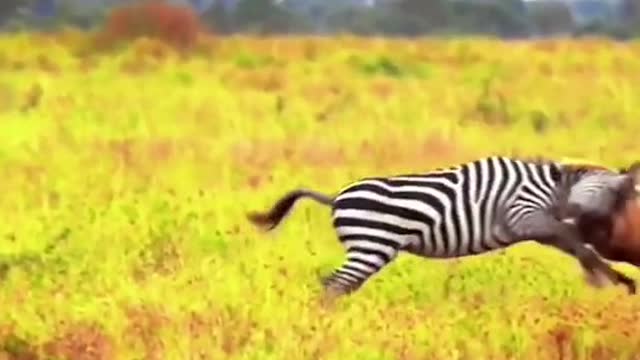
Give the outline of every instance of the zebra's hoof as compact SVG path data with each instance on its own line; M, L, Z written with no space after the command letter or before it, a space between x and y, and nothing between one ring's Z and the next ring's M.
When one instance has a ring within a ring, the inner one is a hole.
M330 278L331 277L325 274L318 273L316 274L318 282L324 287L328 286Z
M629 294L634 295L636 294L637 290L636 284L634 280L624 275L620 274L619 274L618 278L618 282L619 282L626 286L627 290Z

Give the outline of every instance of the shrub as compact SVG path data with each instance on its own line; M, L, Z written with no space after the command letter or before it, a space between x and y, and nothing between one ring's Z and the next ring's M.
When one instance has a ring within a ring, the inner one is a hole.
M147 1L140 3L118 7L111 11L106 21L104 29L99 38L103 45L110 46L133 40L138 38L145 37L158 39L180 49L187 49L194 46L203 28L197 15L188 7L166 3L162 1Z

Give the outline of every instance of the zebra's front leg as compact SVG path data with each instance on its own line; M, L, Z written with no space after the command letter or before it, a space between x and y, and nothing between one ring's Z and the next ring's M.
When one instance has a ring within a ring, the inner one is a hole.
M524 240L534 240L542 244L553 247L577 259L586 272L597 277L597 271L599 271L615 284L621 283L625 285L629 293L635 294L636 288L634 280L615 270L604 261L592 250L588 248L577 227L573 224L559 221L544 209L534 209L526 202L525 205L519 204L507 210L506 215L507 228L514 238Z
M563 252L576 258L587 273L595 279L599 276L596 272L600 272L615 284L620 283L626 286L628 292L631 294L636 294L636 285L634 280L612 268L591 249L587 247L585 243L581 241L577 230L574 226L567 224L560 224L557 228L556 233L552 236L541 237L537 240L542 243L553 247Z
M581 264L586 273L588 281L598 287L602 286L603 282L598 273L602 274L615 284L622 283L627 289L628 293L632 294L636 294L636 285L634 280L614 269L603 261L594 251L581 244L577 245L577 247L568 247L569 243L557 242L548 242L547 244L555 247L564 252L577 258Z

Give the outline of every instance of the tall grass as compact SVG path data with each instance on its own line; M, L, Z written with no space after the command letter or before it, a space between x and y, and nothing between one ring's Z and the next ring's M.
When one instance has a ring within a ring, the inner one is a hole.
M91 56L76 50L84 45L82 33L54 36L18 35L0 39L0 170L2 177L0 244L0 358L135 359L562 359L622 359L637 355L640 302L620 288L597 290L585 286L577 262L555 251L531 243L479 257L453 261L425 260L405 255L332 310L317 305L319 278L341 262L344 253L332 232L328 210L312 203L301 203L278 231L270 236L256 232L245 220L246 211L264 208L289 189L305 185L331 194L357 177L422 171L491 154L508 154L582 157L616 167L638 158L640 46L634 43L622 45L597 39L527 43L503 43L486 39L410 41L350 38L236 38L199 40L197 56L187 57L154 40L141 40L117 52Z

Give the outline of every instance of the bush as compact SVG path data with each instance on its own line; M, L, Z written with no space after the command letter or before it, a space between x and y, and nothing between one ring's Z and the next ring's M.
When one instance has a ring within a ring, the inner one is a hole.
M118 7L111 11L108 17L103 31L98 38L109 46L126 42L143 37L158 39L178 48L183 49L191 48L195 45L199 35L202 31L203 27L197 15L188 7L170 4L160 1L148 1L140 3Z

